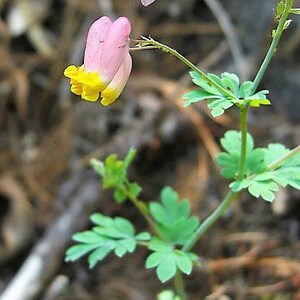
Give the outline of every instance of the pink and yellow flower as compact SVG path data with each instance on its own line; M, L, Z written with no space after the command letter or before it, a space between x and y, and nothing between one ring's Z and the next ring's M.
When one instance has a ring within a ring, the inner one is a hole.
M95 21L90 27L87 38L83 65L78 67L74 65L68 66L63 73L66 77L70 78L71 90L74 94L79 95L85 100L94 102L101 98L101 105L108 105L114 102L120 95L127 81L131 71L132 65L132 61L129 52L129 36L131 29L130 21L125 17L119 17L116 21L112 22L108 17L104 16Z

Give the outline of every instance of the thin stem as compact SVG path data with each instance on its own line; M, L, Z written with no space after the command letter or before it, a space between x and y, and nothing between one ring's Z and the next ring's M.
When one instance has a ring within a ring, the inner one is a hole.
M230 206L233 201L240 192L236 192L230 191L221 203L213 213L202 223L191 237L187 242L182 248L183 251L189 251L194 245L204 234L227 210ZM247 104L240 107L240 116L241 140L241 153L240 158L239 169L237 177L238 181L243 179L246 160L247 140L247 128L248 104Z
M267 172L272 171L277 169L287 160L298 153L299 151L300 153L300 145L290 151L286 154L281 157L275 161L269 164L267 167L265 172ZM254 174L247 177L245 178L248 180L252 180L260 174Z
M182 248L183 251L189 251L194 245L204 234L226 211L230 206L233 201L240 192L236 192L230 191L221 203L213 213L202 223L191 237L187 242ZM237 177L238 180L242 180L244 173L245 164L246 160L247 140L247 124L248 106L247 104L239 108L241 109L240 118L240 125L242 137L241 138L241 153L240 158L239 169Z
M129 199L135 206L143 216L150 226L155 234L163 240L164 240L156 226L156 225L150 217L146 212L143 206L143 202L142 202L135 197L134 197L129 193L126 194ZM179 296L181 300L187 300L184 286L183 275L180 270L178 270L174 278L174 284L177 295ZM137 242L141 245L144 246L148 246L149 243L145 242Z
M184 284L183 276L182 272L178 270L176 273L174 278L174 282L176 293L179 296L180 300L185 300L187 299L185 291Z
M189 251L194 245L204 234L226 211L237 196L239 192L230 191L214 212L202 223L191 237L185 244L182 248L183 251ZM270 61L276 50L279 41L283 31L285 23L290 12L292 3L292 0L285 0L285 6L282 14L272 42L264 60L254 80L251 93L253 94L256 90L268 66ZM241 138L241 153L238 173L237 178L238 180L242 180L244 176L245 166L246 161L247 139L247 120L248 110L249 104L240 107L241 112L240 115L240 125L242 137ZM277 166L282 163L282 159L276 161L272 167ZM293 155L299 151L298 147L289 155ZM171 52L174 55L175 50ZM178 57L180 60L182 59ZM154 43L151 44L155 45Z
M145 46L141 47L131 47L130 46L129 51L137 51L146 50L150 50L157 49L157 47L153 46Z
M206 232L226 211L229 207L238 194L238 192L236 192L230 191L221 203L205 221L199 226L197 230L183 247L182 246L182 251L189 251L194 245Z
M274 54L275 53L282 34L285 28L285 23L291 10L292 2L292 0L285 0L284 9L280 18L277 28L273 37L273 40L267 53L261 65L253 82L252 90L251 91L253 95L254 93L258 87L265 72Z
M244 105L245 106L240 107L240 120L241 140L241 153L240 158L239 169L237 178L240 182L242 180L244 176L244 172L246 160L247 150L247 130L248 108L248 104Z
M149 242L139 241L137 241L137 244L144 247L149 248Z
M299 152L300 152L300 145L290 151L285 155L280 158L272 163L268 165L267 170L267 171L271 171L276 169L281 166L283 162L290 158Z
M145 38L142 40L131 40L139 43L139 47L136 49L144 49L142 48L149 46L147 45L152 45L156 47L156 48L175 56L177 58L192 70L196 72L204 79L213 86L217 88L222 94L227 96L229 98L238 101L238 98L228 90L224 88L220 85L211 79L202 71L196 66L186 58L174 49L166 45L154 40L151 38Z
M199 226L197 230L188 242L183 246L182 250L185 251L189 251L194 245L204 234L226 211L237 196L240 192L236 192L230 191L225 198L214 212ZM277 168L285 161L300 152L300 146L297 146L297 147L293 149L285 155L280 158L274 162L268 165L267 170L271 171Z
M161 236L161 234L157 228L156 224L154 222L146 211L144 205L144 203L135 197L133 197L130 193L126 193L126 194L128 198L134 205L138 210L147 222L151 228L154 233L163 240L165 239Z

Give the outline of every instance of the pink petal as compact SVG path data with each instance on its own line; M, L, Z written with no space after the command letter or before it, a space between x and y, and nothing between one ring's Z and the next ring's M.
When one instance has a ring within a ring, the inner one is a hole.
M142 5L147 6L154 2L156 0L141 0Z
M131 31L131 25L129 20L125 17L119 17L110 27L109 32L103 46L102 55L100 59L98 67L98 71L102 80L111 81L117 72L121 65L124 59L129 52L129 35Z
M84 65L85 71L90 72L97 71L103 53L103 49L104 43L107 39L107 35L112 24L112 21L108 17L104 16L94 22L91 26L88 33L85 51L84 56Z
M110 83L106 88L101 94L102 101L100 102L104 105L108 105L114 102L120 95L124 88L126 84L132 68L132 60L130 54L128 53L116 74Z

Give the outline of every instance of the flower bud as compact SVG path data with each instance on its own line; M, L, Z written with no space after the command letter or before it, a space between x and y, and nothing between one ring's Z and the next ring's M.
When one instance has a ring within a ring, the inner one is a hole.
M88 33L84 56L84 61L83 65L79 67L72 65L65 69L64 74L66 77L70 78L71 90L74 94L79 95L85 100L94 102L101 98L105 98L100 101L104 106L114 102L120 95L127 81L131 71L132 63L129 51L129 36L131 29L130 21L125 17L120 17L113 23L108 17L104 16L95 21L91 26Z

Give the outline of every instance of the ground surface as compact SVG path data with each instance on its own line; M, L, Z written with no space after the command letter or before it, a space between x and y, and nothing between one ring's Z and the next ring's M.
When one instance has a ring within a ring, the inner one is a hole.
M203 219L216 207L227 190L227 184L219 176L212 159L219 150L218 140L227 129L238 128L237 113L234 109L226 116L213 120L203 105L182 109L182 96L192 85L185 66L169 55L156 51L137 51L132 53L134 65L129 82L118 102L108 108L82 101L70 93L68 81L61 75L68 64L81 64L87 27L100 15L127 15L133 22L132 39L149 35L177 49L205 71L220 73L224 71L238 73L243 79L252 79L271 40L271 31L274 27L274 9L276 0L240 0L212 1L223 5L220 11L199 0L177 1L160 0L144 9L137 0L109 1L79 0L29 0L9 1L1 0L0 5L0 80L0 294L10 285L23 264L30 255L42 254L45 266L30 285L38 290L37 299L65 299L141 300L155 299L155 295L163 288L151 270L145 271L143 265L146 253L143 249L120 260L112 256L90 271L84 258L73 264L64 264L63 257L73 232L87 228L89 212L98 211L111 216L118 215L130 217L140 231L147 226L132 206L114 204L110 194L100 190L97 177L87 165L91 157L103 158L114 151L122 157L132 145L139 149L130 176L143 186L142 199L152 200L157 198L162 187L169 184L176 189L182 198L189 197L195 214ZM243 195L193 250L203 258L203 262L185 282L191 299L300 299L299 225L300 215L299 194L292 191L281 191L276 202L272 204ZM294 18L263 81L263 88L269 89L273 106L250 112L250 130L259 145L265 145L272 140L284 143L291 148L300 143L300 87L299 38L300 18ZM232 27L221 22L226 15ZM233 37L234 43L227 43Z

